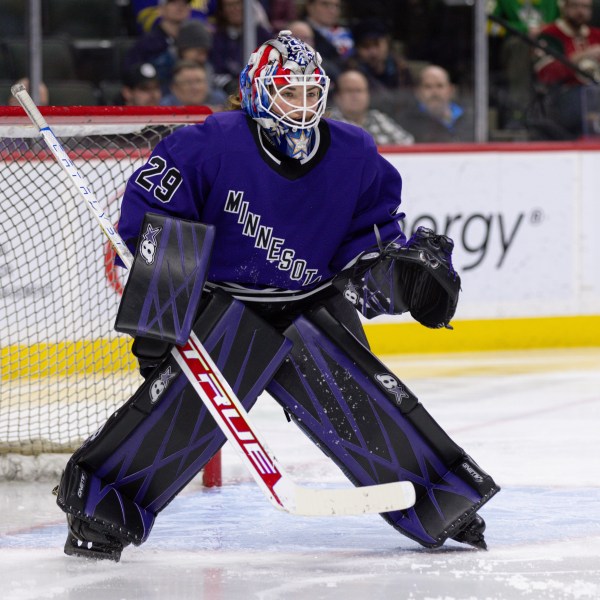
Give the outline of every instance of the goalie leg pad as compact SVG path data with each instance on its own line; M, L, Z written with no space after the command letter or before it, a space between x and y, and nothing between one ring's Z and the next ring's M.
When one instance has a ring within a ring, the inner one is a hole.
M225 442L225 437L179 367L174 357L168 356L125 405L116 411L99 431L88 439L70 460L59 486L57 502L63 510L128 543L140 544L148 537L155 517L202 468ZM208 300L194 326L194 330L248 411L286 357L291 343L239 302L220 292L215 292Z
M115 325L116 330L136 337L141 336L183 346L188 339L201 299L203 286L206 280L215 230L213 226L155 214L147 213L143 222L134 262L120 304Z
M427 412L410 390L322 307L297 319L285 333L294 343L292 351L268 389L308 436L335 462L355 485L368 485L407 480L414 483L418 499L411 509L381 515L398 530L426 547L440 547L449 536L483 548L482 526L470 536L459 535L476 517L476 511L499 490L493 480L459 447L455 444ZM476 532L481 534L479 541L475 539Z

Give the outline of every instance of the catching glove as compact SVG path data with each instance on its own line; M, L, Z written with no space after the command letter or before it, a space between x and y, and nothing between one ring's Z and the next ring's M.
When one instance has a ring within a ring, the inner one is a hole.
M369 251L362 254L352 266L335 277L333 283L365 317L370 318L382 314L401 314L408 310L416 321L430 328L450 328L449 324L456 310L460 288L460 278L453 267L451 257L454 244L449 237L436 234L429 229L420 226L404 246L390 243L381 251Z

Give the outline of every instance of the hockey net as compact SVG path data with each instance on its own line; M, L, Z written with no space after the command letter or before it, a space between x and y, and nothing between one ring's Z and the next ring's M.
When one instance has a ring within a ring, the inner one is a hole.
M112 330L124 282L121 270L113 265L114 253L84 203L76 197L63 172L20 107L4 107L0 109L0 315L1 331L0 380L0 479L37 479L56 476L63 468L69 455L139 388L141 379L130 351L131 339ZM134 169L143 164L156 144L175 129L204 120L211 110L204 107L165 108L103 107L45 107L41 111L114 224L118 219L121 198L127 181ZM206 485L220 484L220 471L217 459L203 472Z

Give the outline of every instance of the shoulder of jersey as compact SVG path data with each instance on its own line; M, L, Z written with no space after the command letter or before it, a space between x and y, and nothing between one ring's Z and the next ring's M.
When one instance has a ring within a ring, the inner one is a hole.
M234 142L247 127L244 115L236 111L211 114L203 123L181 128L175 132L165 140L166 145L170 152L187 161L194 161L194 156L199 155L205 156L208 148L213 156L221 150L226 151L231 150Z
M371 135L361 128L357 126L348 123L327 119L327 123L330 129L331 135L332 145L341 146L346 149L346 153L350 152L354 150L359 153L363 153L367 147L376 147Z

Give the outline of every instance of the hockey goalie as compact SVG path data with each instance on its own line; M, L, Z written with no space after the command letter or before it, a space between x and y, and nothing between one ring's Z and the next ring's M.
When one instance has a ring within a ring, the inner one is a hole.
M431 549L450 539L484 549L484 520L476 513L499 489L490 476L444 432L410 390L371 352L359 317L407 313L430 329L448 327L458 304L460 278L452 266L452 240L420 227L408 240L400 226L401 176L379 153L371 137L359 128L324 118L329 82L316 51L284 30L254 51L240 77L239 94L230 99L231 109L173 133L158 144L148 161L130 177L123 200L119 230L135 257L117 317L116 329L131 334L145 384L70 458L57 490L58 504L68 516L67 554L118 560L125 545L143 543L150 534L155 518L223 445L225 438L169 351L196 334L247 411L266 390L299 428L336 464L356 487L406 481L413 483L417 500L409 508L381 513L383 518L402 534Z

